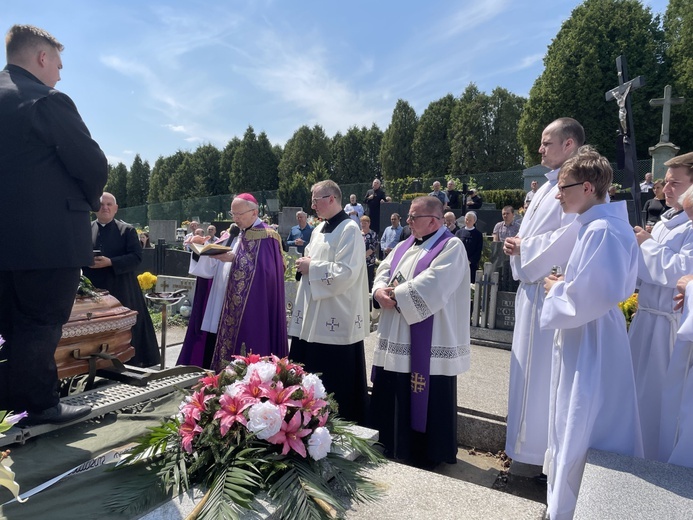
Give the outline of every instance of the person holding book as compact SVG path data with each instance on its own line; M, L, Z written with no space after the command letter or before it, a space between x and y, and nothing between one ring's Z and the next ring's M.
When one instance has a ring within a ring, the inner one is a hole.
M273 354L284 358L288 353L284 284L284 265L280 238L276 231L258 217L259 207L256 198L247 192L233 198L230 214L241 232L231 245L231 250L215 255L191 256L190 274L213 280L205 310L201 330L217 335L210 366L215 372L225 367L234 355L241 355L244 347L247 354L252 353L264 356Z

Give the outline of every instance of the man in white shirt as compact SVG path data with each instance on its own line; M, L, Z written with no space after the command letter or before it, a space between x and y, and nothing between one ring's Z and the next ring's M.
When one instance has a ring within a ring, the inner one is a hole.
M645 174L645 180L644 182L640 184L640 189L642 193L644 193L648 192L653 189L654 184L653 183L653 175L650 171Z

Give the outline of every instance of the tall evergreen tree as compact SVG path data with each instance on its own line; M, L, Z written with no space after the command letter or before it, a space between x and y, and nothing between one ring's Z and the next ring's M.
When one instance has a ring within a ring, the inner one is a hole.
M666 54L666 63L669 74L666 81L672 85L672 96L677 97L685 97L685 104L672 107L671 114L670 141L682 148L682 152L687 152L693 150L693 126L691 122L693 118L693 3L688 0L670 0L664 18L664 28L667 47Z
M196 196L207 197L225 194L227 186L223 181L220 169L221 153L216 147L210 144L206 144L198 147L192 155L191 159L195 165L195 182L197 186L193 193L200 194Z
M382 145L383 137L384 133L374 122L369 129L362 128L364 146L366 174L359 178L359 182L366 182L370 183L373 179L377 178L382 179L382 166L380 160L380 152Z
M543 128L553 120L563 116L574 117L585 127L588 143L596 146L600 152L611 158L615 158L615 140L618 123L618 105L614 102L605 102L604 93L618 85L615 61L619 55L626 55L631 78L641 74L646 77L647 85L632 94L632 103L638 158L647 158L648 147L657 141L658 128L657 115L649 106L649 99L661 96L662 86L658 68L662 60L661 52L663 35L649 8L645 8L639 0L588 0L576 7L551 44L544 59L545 69L532 88L520 123L519 138L524 150L526 165L539 162L537 150Z
M139 154L137 154L134 159L127 178L127 206L131 207L145 205L148 199L150 176L150 169L148 161L143 162Z
M488 171L500 172L511 170L521 169L523 164L523 151L518 138L518 129L520 118L527 99L516 95L501 87L496 87L489 98L488 107L489 111L488 116L492 121L487 143L488 163L484 168Z
M279 158L275 152L264 130L257 136L257 157L258 169L256 177L257 181L257 189L262 190L276 190L278 187L278 174Z
M491 122L489 115L489 97L483 93L472 83L466 88L452 112L452 133L450 166L449 171L452 176L457 176L478 173L488 171L488 156L487 143L490 132Z
M256 189L256 178L258 171L258 151L257 138L255 133L253 127L249 125L244 134L243 138L235 152L232 164L229 188L232 193L239 193L253 191Z
M227 192L233 192L234 190L230 189L231 183L232 162L236 151L240 145L241 140L237 137L233 137L227 144L221 154L220 161L220 173L221 181L224 185Z
M118 204L124 208L127 207L127 183L128 171L126 166L121 162L114 167L109 164L109 173L107 183L104 189L104 191L111 193L115 197Z
M366 159L365 138L367 130L365 128L361 130L355 126L348 129L346 135L336 134L332 141L332 147L333 167L331 178L339 184L346 184L362 182L368 182L369 177Z
M417 116L413 108L406 101L399 99L394 109L390 125L383 135L380 153L380 158L383 179L398 179L413 176L413 152L412 147L418 122Z
M451 120L453 110L457 102L452 94L448 95L436 101L430 103L419 119L413 142L414 175L424 177L445 177L449 169L450 158Z

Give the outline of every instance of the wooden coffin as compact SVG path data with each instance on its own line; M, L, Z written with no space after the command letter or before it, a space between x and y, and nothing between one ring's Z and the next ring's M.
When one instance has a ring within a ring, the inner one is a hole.
M137 320L137 312L121 305L117 299L106 291L102 291L100 299L77 296L69 320L63 327L61 340L56 351L55 358L59 379L89 373L89 361L81 358L88 358L90 354L102 352L118 358L121 362L126 362L136 354L131 344L131 329ZM97 359L97 368L106 368L112 366L111 360Z

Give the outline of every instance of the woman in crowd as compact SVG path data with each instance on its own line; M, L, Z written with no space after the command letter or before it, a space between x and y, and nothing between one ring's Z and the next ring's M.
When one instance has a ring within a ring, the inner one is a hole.
M653 183L654 198L647 200L643 208L643 212L645 213L646 231L651 232L655 224L660 221L661 214L670 208L666 204L665 196L663 190L664 186L664 182L662 179L658 179Z

